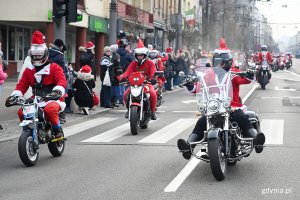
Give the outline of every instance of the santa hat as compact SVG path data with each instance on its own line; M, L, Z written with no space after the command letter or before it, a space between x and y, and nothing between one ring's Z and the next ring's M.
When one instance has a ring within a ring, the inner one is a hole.
M85 65L81 68L80 72L81 70L81 73L87 73L88 74L92 72L90 71L92 71L90 66L89 65Z
M144 46L144 45L141 39L139 37L138 41L136 49L137 48L143 48Z
M45 40L44 42L45 36L39 31L35 31L32 36L32 44L35 45L45 45Z
M216 49L214 53L219 53L217 54L226 53L230 53L230 51L227 47L227 46L226 42L224 38L220 38L219 43L220 47L217 49Z
M94 43L90 41L88 43L87 41L86 48L87 49L91 49L95 47Z
M172 47L168 47L167 49L166 47L166 53L171 53L172 51Z

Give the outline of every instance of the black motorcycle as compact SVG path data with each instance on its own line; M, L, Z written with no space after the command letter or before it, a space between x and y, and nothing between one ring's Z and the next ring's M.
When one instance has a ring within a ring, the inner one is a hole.
M200 89L196 94L196 98L199 110L202 116L205 116L207 120L207 128L204 132L204 137L201 141L195 142L190 142L191 151L195 157L204 161L210 163L211 170L214 176L217 180L222 180L225 178L228 164L233 165L244 158L249 156L254 149L253 138L246 138L237 123L231 119L232 108L231 105L232 94L231 77L231 72L227 72L223 69L218 67L210 68L205 72L198 74ZM259 133L260 131L259 121L257 115L253 112L249 111L245 113L249 118L250 121ZM193 148L199 145L202 153L207 153L207 157L202 156L194 152Z

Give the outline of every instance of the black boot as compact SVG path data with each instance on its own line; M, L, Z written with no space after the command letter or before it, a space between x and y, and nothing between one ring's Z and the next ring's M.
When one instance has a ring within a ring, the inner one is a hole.
M128 109L125 115L125 118L129 118L129 111Z
M57 128L53 128L53 133L54 131L55 138L60 138L64 136L63 131L61 127Z
M253 139L253 145L254 143L256 153L261 153L263 150L263 145L265 142L265 137L263 133L257 133L257 130L253 128L252 128L247 131L247 135L255 139Z
M151 118L151 120L157 120L157 117L155 112L151 112L150 116Z
M193 133L189 136L189 137L187 141L187 143L185 140L181 139L180 138L177 142L178 149L182 152L182 156L186 159L189 160L191 158L191 154L192 154L191 150L193 150L196 145L191 145L191 148L189 143L197 141L199 137L197 134Z
M120 106L116 104L116 97L114 96L112 97L111 98L111 105L114 107L118 107Z
M59 113L59 119L61 124L67 123L66 122L65 111L63 111Z

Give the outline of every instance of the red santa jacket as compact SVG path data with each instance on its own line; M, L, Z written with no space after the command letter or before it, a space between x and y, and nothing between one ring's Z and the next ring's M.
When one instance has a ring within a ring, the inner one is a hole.
M267 61L268 64L272 64L273 60L273 58L270 52L260 52L258 56L258 62L261 63L264 61Z
M37 72L33 66L29 66L25 69L23 74L20 80L17 84L15 89L12 93L12 95L16 95L21 96L28 90L29 86L34 87L36 83L41 83L41 80L43 85L44 86L48 86L55 85L52 90L60 90L62 94L62 97L65 93L65 90L67 83L63 70L59 65L55 63L51 63L43 67L44 68ZM42 77L43 77L43 81L42 82Z
M155 71L156 73L156 68L154 64L151 60L147 60L140 66L138 66L138 62L136 61L131 62L126 71L121 75L119 79L126 78L132 73L135 72L139 71L143 73L144 75L148 77L148 79L152 79L154 75Z

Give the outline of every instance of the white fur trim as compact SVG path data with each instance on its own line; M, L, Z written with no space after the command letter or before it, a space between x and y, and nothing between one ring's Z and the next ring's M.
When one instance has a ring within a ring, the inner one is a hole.
M11 96L23 96L22 92L18 90L14 90L11 94Z
M230 50L227 50L215 49L214 53L222 54L225 53L230 53Z
M61 91L62 95L61 95L62 97L65 93L65 88L61 86L58 85L56 86L51 90L57 90Z

